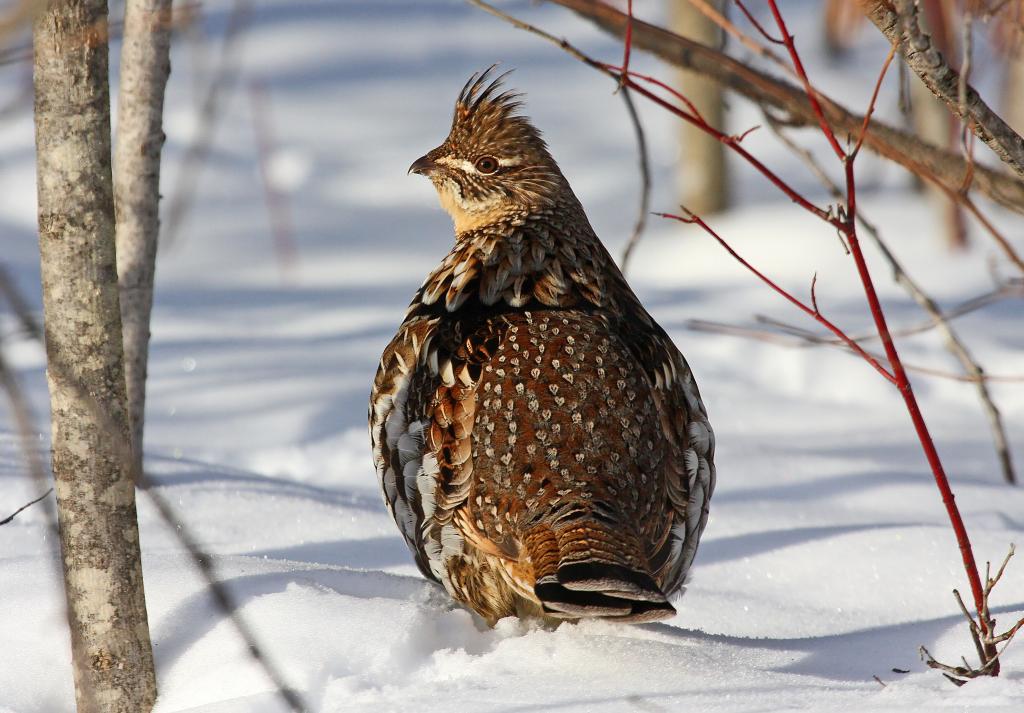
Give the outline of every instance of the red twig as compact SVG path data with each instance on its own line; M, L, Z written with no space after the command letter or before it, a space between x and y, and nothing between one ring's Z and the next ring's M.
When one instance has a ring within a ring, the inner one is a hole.
M742 1L743 0L736 0L736 4L740 9L749 21L765 39L772 43L780 45L784 45L786 41L772 37L768 32L746 7Z
M731 246L698 216L684 208L686 215L680 215L665 213L655 213L659 216L698 225L710 235L735 259L773 290L792 304L825 327L852 350L870 364L887 380L895 384L895 377L876 359L868 353L842 330L822 315L818 309L814 288L816 276L812 282L812 307L805 304L761 272L737 253Z
M841 229L842 221L821 208L812 203L794 189L763 163L743 148L740 143L749 131L738 136L727 134L710 125L699 116L672 104L633 80L633 75L646 81L647 77L631 71L627 74L618 74L618 79L626 86L679 117L699 127L708 134L729 147L741 156L795 203L835 227ZM592 66L615 76L622 68L598 62L592 62ZM651 82L661 86L665 86L660 82L651 78ZM674 95L679 94L674 90L668 89ZM686 99L684 103L691 104Z
M608 70L630 77L634 77L640 79L656 86L671 94L674 98L685 104L688 110L697 121L706 123L706 121L693 103L683 94L666 83L652 76L629 70L622 67L610 64L602 65Z
M846 156L828 122L818 99L817 94L810 82L798 53L795 47L794 38L789 32L774 0L769 0L771 10L782 35L782 43L786 46L796 71L803 85L823 133L839 159L845 161Z
M790 34L774 0L768 0L772 12L797 71L818 118L822 130L845 169L847 203L845 219L840 228L847 240L858 271L875 325L880 337L897 386L902 396L939 490L958 543L967 577L969 581L982 633L989 634L991 624L984 615L984 593L970 541L939 456L916 399L910 382L893 341L857 236L856 221L856 192L854 170L855 152L848 155L843 151L825 118ZM997 660L991 667L994 676L998 674L999 664ZM985 653L991 658L997 657L997 653L993 647ZM877 87L867 114L872 112L877 95ZM890 63L887 59L882 74Z
M896 53L897 45L892 45L875 84L871 99L853 151L848 155L851 162L858 154L861 148L869 127L871 117L876 106L878 96L882 83L890 65Z

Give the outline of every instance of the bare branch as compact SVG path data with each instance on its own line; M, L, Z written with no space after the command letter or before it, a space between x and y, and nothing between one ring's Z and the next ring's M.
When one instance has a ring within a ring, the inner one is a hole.
M43 494L24 505L20 507L7 517L1 520L0 521L0 526L6 525L13 521L16 516L33 505L40 502L53 492L53 488L51 487Z
M953 113L970 126L975 135L990 147L995 154L1020 177L1024 177L1024 139L1011 128L984 101L975 89L966 80L962 83L959 75L942 56L920 25L914 0L859 0L863 10L890 42L898 45L908 65L935 96L942 100ZM961 102L961 87L964 93Z
M238 73L238 67L235 59L238 39L249 18L250 6L246 0L236 0L230 13L222 41L219 64L209 84L200 109L199 126L179 166L175 186L168 200L161 239L165 246L173 243L191 206L197 184L197 175L209 152L225 91L233 85Z

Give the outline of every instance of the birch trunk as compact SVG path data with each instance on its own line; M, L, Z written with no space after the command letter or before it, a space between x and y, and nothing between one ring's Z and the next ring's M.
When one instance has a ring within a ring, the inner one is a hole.
M678 171L682 204L699 215L718 212L728 207L729 193L725 146L688 122L681 122L682 160ZM725 131L725 107L721 85L694 72L680 72L679 76L683 94L695 105L710 125ZM711 47L717 47L722 39L719 27L686 0L669 0L669 28L675 33ZM720 0L710 2L721 12L725 3Z
M136 472L142 471L145 394L155 265L159 227L159 184L161 151L165 137L162 128L164 91L170 69L169 53L171 0L127 0L122 44L114 182L115 226L129 420Z
M134 489L129 455L121 328L115 255L111 167L106 0L68 0L50 3L34 20L34 69L39 231L45 329L52 426L52 466L56 484L62 556L69 615L78 712L148 712L155 700L156 688L144 595Z

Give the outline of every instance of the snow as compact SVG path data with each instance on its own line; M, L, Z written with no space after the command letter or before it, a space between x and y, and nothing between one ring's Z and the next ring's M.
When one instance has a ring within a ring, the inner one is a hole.
M617 255L633 224L637 186L632 130L607 81L536 40L456 1L368 0L259 0L237 41L239 81L228 89L190 211L175 240L161 249L150 368L146 466L159 489L207 552L263 649L316 711L753 711L1020 710L1024 700L1024 643L1009 647L1002 676L957 688L918 661L918 645L951 662L973 650L950 589L968 589L945 513L897 393L864 363L836 350L792 348L686 329L688 318L751 324L754 313L813 327L694 228L654 219L629 273L632 285L691 361L718 435L719 485L690 583L673 621L637 627L590 621L551 628L508 619L489 629L419 575L379 495L365 430L365 403L377 361L417 285L450 245L450 225L426 180L404 174L409 163L443 139L455 94L471 72L498 60L518 69L512 77L600 233ZM272 687L220 611L145 492L139 499L147 595L160 687L159 713L257 713L284 710ZM48 713L73 709L69 646L44 510L37 505L0 530L0 713ZM794 293L806 296L815 271L820 308L854 334L871 328L853 266L833 235L736 162L739 206L711 223L743 255ZM1024 531L1024 491L1002 484L984 415L971 384L915 375L915 387L949 472L979 560L999 560ZM999 253L981 232L966 253L939 250L936 212L897 169L866 155L859 159L862 207L916 277L947 307L991 288L988 264ZM26 110L0 122L0 259L39 308L31 118ZM188 36L177 39L168 99L165 196L174 191L231 4L206 2L206 57ZM863 106L884 53L870 31L848 62L829 64L817 46L814 2L784 3L813 76L852 106ZM989 373L1021 374L1020 299L964 316L956 323ZM278 261L263 196L249 94L258 83L272 138L267 174L286 198L298 257L289 272ZM0 311L4 350L44 424L47 403L43 352ZM0 516L36 496L9 414L0 411ZM503 5L609 59L617 45L561 8L512 1ZM654 209L673 210L674 123L642 106L655 166ZM744 144L823 204L829 201L794 160L762 130ZM1020 466L1024 465L1024 385L992 383ZM923 317L868 248L880 293L895 325L918 323ZM1024 563L1013 562L992 603L1001 626L1024 612ZM956 371L935 333L900 340L907 363ZM25 66L0 67L0 103L22 91ZM730 123L738 131L760 121L757 111L736 98ZM991 210L1020 251L1024 249L1022 220ZM889 81L879 110L897 122L895 82ZM637 68L665 71L636 53ZM45 455L48 434L32 445ZM819 149L812 131L799 136Z

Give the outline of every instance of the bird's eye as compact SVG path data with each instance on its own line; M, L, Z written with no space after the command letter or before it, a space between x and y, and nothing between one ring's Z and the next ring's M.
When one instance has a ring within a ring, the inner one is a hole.
M489 156L484 156L476 160L475 166L476 170L482 174L492 174L496 172L499 166L499 164L496 158Z

